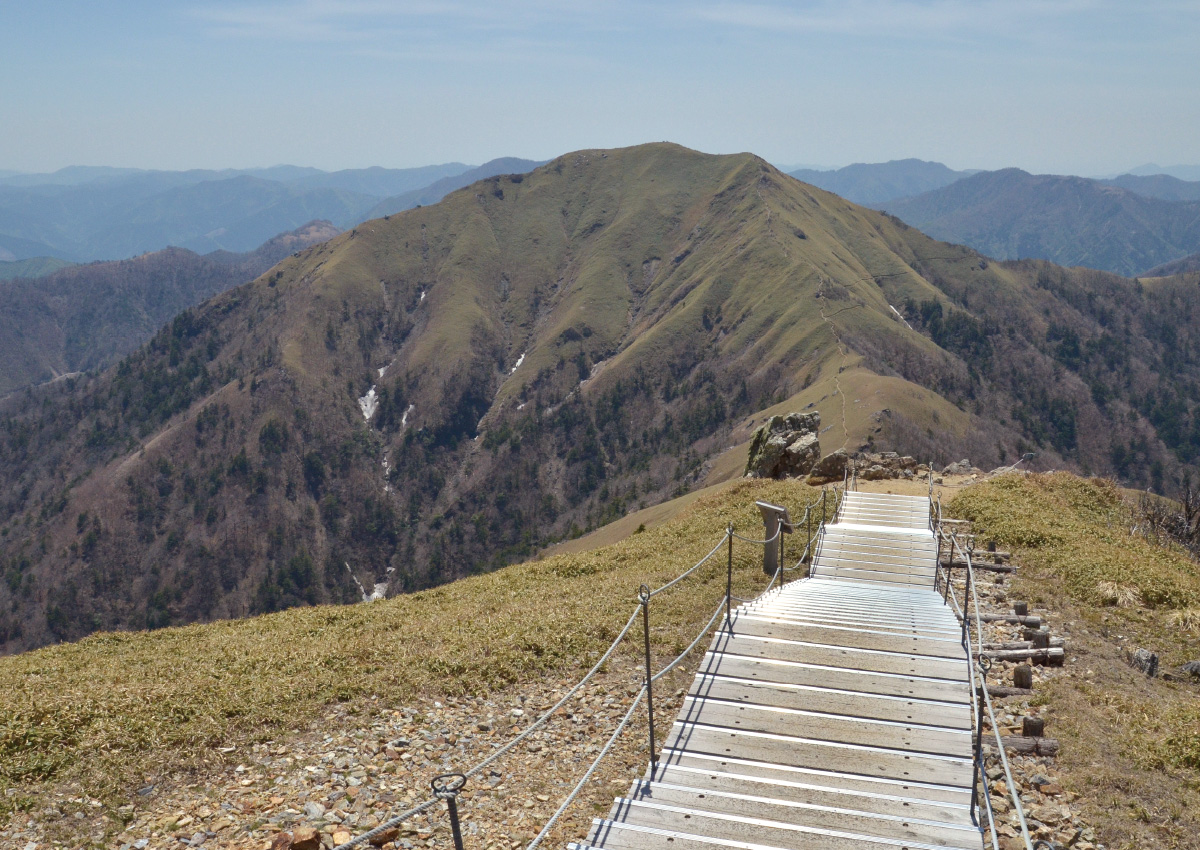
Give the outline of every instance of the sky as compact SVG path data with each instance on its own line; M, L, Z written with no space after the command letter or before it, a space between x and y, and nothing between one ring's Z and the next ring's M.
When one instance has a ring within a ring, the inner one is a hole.
M787 2L495 0L476 2L413 0L178 0L0 1L0 169L43 172L74 164L171 169L260 167L284 163L324 168L405 167L453 161L477 164L502 155L544 160L572 150L668 140L714 154L750 150L778 165L838 166L911 157L941 161L955 168L1019 167L1040 173L1114 174L1151 161L1163 165L1200 163L1200 1L1156 0L802 0Z

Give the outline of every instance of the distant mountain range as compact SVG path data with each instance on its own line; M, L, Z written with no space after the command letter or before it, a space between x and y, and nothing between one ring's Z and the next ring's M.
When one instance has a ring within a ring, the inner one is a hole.
M909 158L876 164L860 163L829 171L802 169L789 172L793 177L839 195L856 203L867 205L881 204L896 198L907 197L943 187L977 171L955 171L941 163Z
M256 278L290 254L336 236L341 231L328 222L313 221L296 230L276 236L249 253L214 252L203 256L182 248L169 248L127 260L102 262L65 268L36 280L18 279L0 283L0 395L69 374L103 367L137 348L180 312L230 288Z
M379 215L437 201L447 192L494 174L528 171L539 163L505 157L477 167L454 163L407 169L366 168L331 172L286 165L262 169L230 170L152 171L98 167L70 167L51 174L18 174L0 178L0 262L49 257L76 262L127 258L173 245L201 253L222 250L246 253L275 235L315 219L326 220L343 229Z
M1168 175L1184 181L1200 181L1200 165L1179 165L1163 167L1153 163L1149 163L1129 170L1130 175L1141 176Z
M1085 178L1030 174L1016 168L976 174L914 197L886 202L887 211L929 234L943 240L965 244L997 259L1042 258L1067 266L1085 266L1131 276L1200 250L1200 200L1167 200L1138 193L1124 186L1138 186L1144 191L1170 191L1174 197L1187 196L1200 186L1168 178L1126 177L1104 182Z
M18 651L102 629L148 628L362 598L351 577L401 593L492 568L695 486L740 476L751 432L770 413L820 411L822 451L877 446L941 463L963 457L990 468L1035 450L1040 468L1073 467L1161 491L1170 474L1200 466L1200 354L1185 342L1200 335L1200 290L1191 276L1140 284L1114 274L1032 260L997 263L968 248L937 242L904 222L792 179L753 155L711 156L664 143L617 150L576 150L531 173L497 176L286 257L270 272L181 313L112 369L9 394L0 410L0 652ZM112 292L150 261L141 257L112 269ZM109 321L100 311L77 310L84 331ZM38 281L38 289L87 273L87 265ZM1085 181L1077 190L1126 197L1128 191ZM146 278L136 291L148 299L170 285ZM172 250L172 264L208 260Z

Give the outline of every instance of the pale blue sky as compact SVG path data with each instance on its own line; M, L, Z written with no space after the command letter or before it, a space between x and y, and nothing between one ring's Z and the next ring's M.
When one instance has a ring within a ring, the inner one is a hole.
M1016 166L1039 172L1101 174L1152 161L1165 165L1200 162L1200 2L1167 0L850 0L772 3L595 0L586 4L532 0L465 2L314 0L44 2L0 0L0 169L51 170L73 163L162 168L266 166L285 162L331 169L372 165L402 167L456 160L475 164L504 154L542 159L579 148L620 146L667 139L709 152L753 151L778 164L814 163L832 166L913 156L945 162L955 168Z

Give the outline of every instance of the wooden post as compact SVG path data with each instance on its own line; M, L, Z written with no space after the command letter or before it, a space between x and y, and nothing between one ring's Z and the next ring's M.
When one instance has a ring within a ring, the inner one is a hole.
M1028 665L1019 665L1013 671L1013 683L1014 687L1024 689L1031 689L1033 685L1032 671L1032 667Z

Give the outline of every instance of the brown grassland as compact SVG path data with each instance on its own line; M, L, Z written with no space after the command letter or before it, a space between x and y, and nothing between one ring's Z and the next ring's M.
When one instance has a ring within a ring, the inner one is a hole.
M1011 548L1020 569L1010 594L1045 612L1052 630L1067 640L1067 674L1047 681L1033 699L1050 718L1048 733L1063 743L1057 766L1080 799L1077 804L1109 848L1200 847L1200 683L1176 671L1180 664L1200 658L1200 634L1194 613L1200 602L1200 567L1182 549L1158 544L1130 531L1135 521L1129 498L1110 482L1061 474L1006 476L966 489L948 504L955 515L972 520L980 541L991 539ZM1126 656L1138 647L1158 652L1163 675L1152 680L1129 666Z

